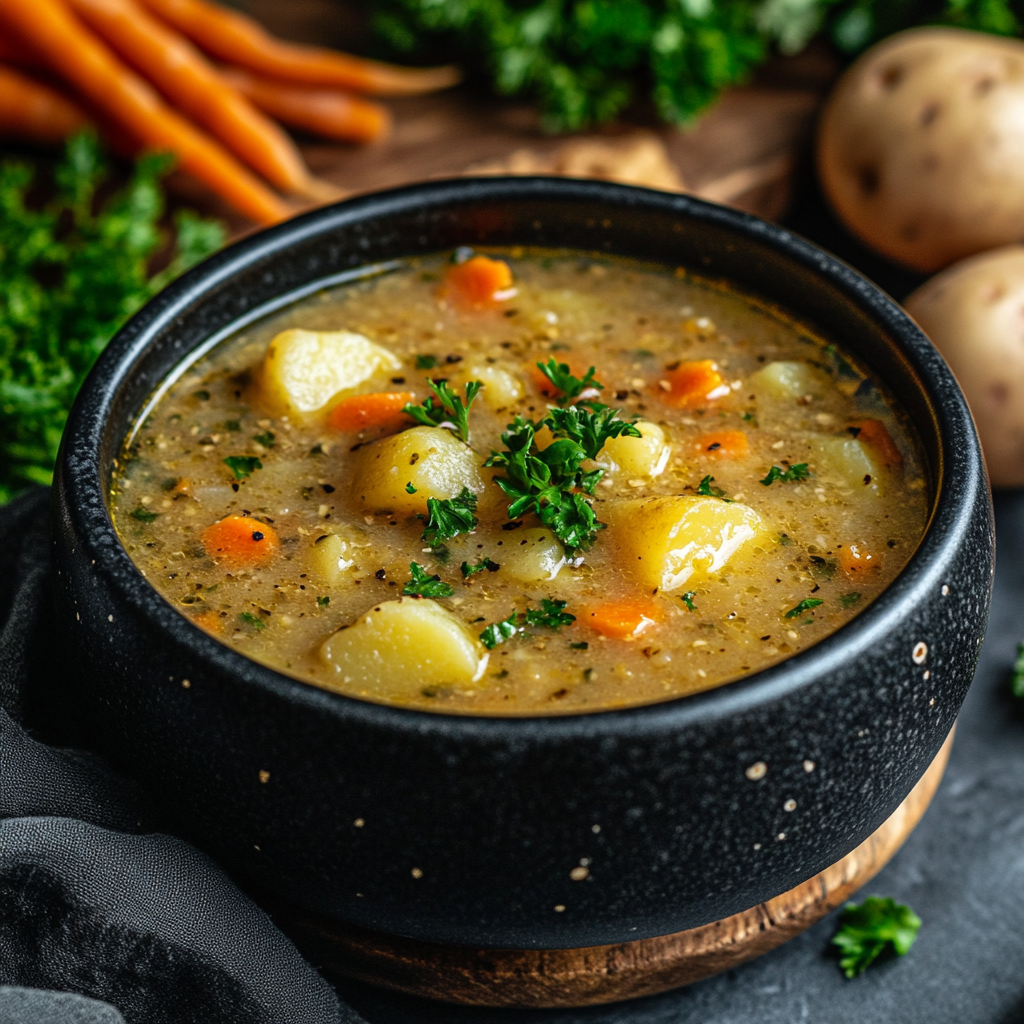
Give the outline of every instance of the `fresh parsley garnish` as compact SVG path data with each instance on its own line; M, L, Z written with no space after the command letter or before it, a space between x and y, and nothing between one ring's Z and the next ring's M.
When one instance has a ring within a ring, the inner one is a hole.
M681 599L689 611L693 612L697 610L693 599L696 595L696 591L688 591L681 595Z
M263 464L259 458L255 456L229 456L222 460L232 471L236 480L241 480L249 476L255 471L263 468Z
M852 592L845 594L839 596L839 601L843 608L850 608L860 600L862 595L858 592ZM1022 680L1022 694L1024 694L1024 680ZM1024 663L1022 663L1022 670L1024 670Z
M574 405L567 408L550 408L548 416L544 421L556 438L563 437L574 441L583 451L585 459L596 459L607 440L621 436L642 437L640 430L632 423L616 418L619 410L596 403L588 403L590 408Z
M708 475L703 478L698 486L697 491L697 495L715 497L727 503L733 503L735 499L726 498L725 491L721 488L712 486L714 480L714 476Z
M160 513L151 511L140 505L131 511L129 515L138 521L145 523L150 523L159 517Z
M581 396L588 398L596 398L598 390L603 390L604 386L594 378L595 367L591 366L582 379L576 377L572 374L568 365L564 363L559 363L552 357L547 363L536 362L537 366L561 395L558 400L562 403L572 402ZM593 394L585 394L585 392L593 392Z
M267 431L253 436L253 440L255 441L263 447L268 448L272 447L275 442L275 436L271 431Z
M440 427L449 429L465 442L469 441L468 415L470 406L483 387L483 382L473 381L465 384L465 401L451 389L446 381L432 381L428 382L435 396L429 396L421 405L405 404L403 411L421 425Z
M243 623L258 632L266 628L266 623L259 617L248 612L241 612L238 617Z
M423 566L413 561L410 565L411 580L405 584L402 593L406 596L418 596L431 598L438 597L450 597L454 592L454 588L449 584L442 581L439 575L427 573Z
M847 904L841 918L841 926L831 941L841 952L840 965L846 977L851 979L859 975L884 952L890 951L900 956L905 955L913 945L922 921L908 906L896 903L892 898L867 897L861 905Z
M556 630L576 621L576 617L565 611L567 601L550 598L543 598L539 609L527 609L525 613L514 612L506 619L492 624L484 629L480 635L480 639L489 650L497 645L514 636L527 626L552 629Z
M814 598L809 598L802 600L798 605L784 613L784 618L789 619L795 618L804 613L824 603L822 599Z
M1011 685L1012 693L1017 697L1024 697L1024 642L1017 644L1016 657L1013 666L1011 681Z
M316 599L317 606L321 608L325 608L329 606L330 602L330 596L321 596Z
M415 362L416 368L420 370L427 370L435 368L438 364L438 360L436 356L428 354L416 355Z
M407 482L405 489L407 493L411 494L415 494L419 491L411 482Z
M799 463L791 466L785 470L776 465L772 466L765 478L760 481L761 485L769 486L776 481L783 482L796 482L806 480L810 475L807 463Z
M477 497L465 486L457 497L449 499L427 498L428 515L426 527L423 532L421 540L433 546L475 529L478 523L475 513L477 506Z
M79 386L113 334L140 306L182 271L224 244L221 226L183 212L175 218L176 237L170 264L154 275L149 260L168 240L161 226L165 203L160 182L170 163L162 155L141 158L124 187L111 191L112 174L93 135L80 135L67 142L66 154L52 174L38 174L34 164L13 158L0 162L0 505L31 484L49 484L66 417ZM40 193L52 196L42 204L36 200Z
M485 571L495 572L500 569L500 565L494 562L488 557L484 556L474 564L464 561L461 565L461 571L464 578L469 578L481 572Z

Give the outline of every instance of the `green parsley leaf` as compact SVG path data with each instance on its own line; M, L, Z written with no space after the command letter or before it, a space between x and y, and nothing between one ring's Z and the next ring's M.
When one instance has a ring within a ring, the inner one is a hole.
M329 606L330 602L330 596L321 596L316 599L317 606L321 608L325 608Z
M471 565L468 561L464 561L461 565L461 571L464 578L469 578L481 572L485 571L495 572L500 569L500 565L494 562L488 557L484 556L475 563Z
M492 650L495 646L516 635L519 631L518 621L519 617L517 612L513 612L508 618L487 626L479 635L480 640L488 650Z
M413 562L410 566L411 580L405 584L402 593L406 596L418 596L431 598L452 596L454 589L451 585L442 581L439 575L435 574L431 575L419 563Z
M1017 697L1024 697L1024 643L1018 643L1017 648L1015 662L1014 660L1011 682L1012 693Z
M843 608L850 608L860 600L862 595L858 592L851 592L839 596L839 601Z
M445 381L438 382L431 380L429 384L434 393L420 405L406 404L402 410L421 425L445 427L465 442L469 441L468 413L470 407L484 385L479 381L473 381L465 384L465 401L454 392Z
M416 368L420 370L427 370L435 368L438 364L438 360L436 356L428 354L416 355L415 362Z
M576 650L587 650L589 647L589 643L586 641L581 641L579 642L571 642L569 645L570 648Z
M457 497L449 499L427 498L428 515L426 527L422 535L422 540L433 546L475 529L478 523L475 513L477 506L477 496L464 487Z
M526 610L526 624L530 626L555 629L569 625L577 620L575 616L563 610L567 607L567 601L547 598L542 598L540 610L530 609Z
M266 623L259 617L248 612L239 613L239 619L246 625L258 632L266 628Z
M681 595L681 599L689 611L693 612L697 610L693 599L696 595L696 591L688 591Z
M229 456L222 460L232 471L236 480L241 480L249 476L255 471L263 468L263 464L259 458L255 456Z
M575 377L571 372L568 364L558 362L552 357L547 363L536 362L536 365L552 384L561 394L559 401L563 403L571 402L581 396L588 398L596 398L598 390L604 390L604 385L598 382L594 377L595 367L591 366L583 379ZM594 392L586 395L585 392Z
M831 941L841 952L840 965L846 977L851 979L859 975L884 952L890 951L900 956L905 955L913 945L922 922L918 916L906 905L898 904L891 898L868 897L861 905L847 904L841 918L841 926Z
M594 403L590 410L576 405L566 408L551 408L544 422L556 438L565 438L574 442L582 449L585 459L596 459L607 440L621 436L642 437L640 430L632 423L616 418L619 410Z
M418 490L411 482L407 482L405 489L407 493L411 494L415 494Z
M785 482L796 482L806 480L810 475L807 463L794 464L784 471L780 466L773 465L766 476L759 482L765 486L770 486L774 481Z
M797 606L784 613L784 618L789 619L795 618L804 613L824 603L822 599L812 598L803 599Z
M94 135L81 134L68 141L65 155L53 172L51 189L42 165L12 158L0 161L0 505L31 484L49 484L67 413L81 382L114 333L139 307L177 275L224 243L221 226L183 212L175 218L176 239L170 264L160 273L152 274L149 260L169 241L160 226L165 211L161 181L171 162L166 157L150 155L139 160L124 187L111 191L112 175ZM41 191L53 197L41 205L33 198Z
M275 436L270 430L253 436L253 440L265 448L269 448L273 446L275 442Z
M718 498L723 501L729 503L734 503L734 499L727 498L723 489L711 486L715 478L709 474L703 478L697 488L697 494L703 496L710 496Z
M144 523L150 523L159 517L160 513L151 511L140 505L134 509L129 513L132 518Z

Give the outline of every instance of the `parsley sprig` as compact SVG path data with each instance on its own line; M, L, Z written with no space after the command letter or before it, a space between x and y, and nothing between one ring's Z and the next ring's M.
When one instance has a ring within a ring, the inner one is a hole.
M465 400L454 392L446 381L429 380L429 385L434 393L420 405L408 403L404 406L403 411L421 425L447 428L463 441L469 443L469 431L468 416L470 407L484 385L479 381L473 381L465 384Z
M783 482L796 482L806 480L810 476L808 463L799 463L791 466L785 470L776 465L772 466L765 478L761 479L760 483L765 486L769 486L776 481Z
M496 563L485 555L474 564L470 564L467 560L461 563L461 571L464 578L469 578L484 571L495 572L500 569L500 565Z
M854 978L870 966L882 953L890 950L897 955L905 955L913 945L922 921L908 906L896 903L892 898L867 897L861 905L848 904L843 913L840 928L831 941L841 952L840 966L847 978Z
M241 480L246 478L259 469L263 469L263 464L259 457L253 456L229 456L222 460L225 465L231 470L236 480Z
M565 611L567 601L550 598L542 598L539 609L529 608L523 613L514 611L509 617L486 627L479 636L486 648L491 649L522 631L527 627L558 629L576 621L576 617Z
M709 496L718 498L723 501L729 503L734 503L734 499L726 498L725 491L721 488L712 486L715 478L711 475L706 475L700 482L697 489L697 494L703 496Z
M451 539L460 534L471 532L479 524L475 514L477 507L477 496L464 487L458 496L450 499L427 498L428 513L427 524L422 535L422 540L433 546Z
M558 362L552 357L547 363L536 362L538 367L560 394L558 401L563 404L573 401L581 397L585 399L596 398L598 392L605 387L594 378L595 367L591 366L583 378L578 378L573 375L568 364Z
M784 613L784 619L790 619L795 618L804 613L825 603L822 599L814 598L807 598L798 603L795 607L789 610Z
M410 567L411 580L404 585L402 593L406 596L416 596L432 598L437 597L451 597L455 589L449 584L441 580L440 575L427 573L423 566L416 562L411 562Z

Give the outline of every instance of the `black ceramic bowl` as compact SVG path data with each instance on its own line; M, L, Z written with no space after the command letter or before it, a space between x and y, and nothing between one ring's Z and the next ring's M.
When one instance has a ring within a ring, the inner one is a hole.
M241 879L307 911L408 937L480 947L577 947L662 935L731 915L789 889L845 855L877 828L905 797L947 737L970 683L986 620L993 566L991 507L984 466L970 415L953 377L931 344L892 301L851 269L778 226L692 198L603 183L536 178L491 178L426 184L357 199L313 213L242 241L203 264L155 298L121 331L97 364L71 414L57 477L55 542L59 610L80 657L79 688L106 751L157 795L183 828ZM255 664L201 632L160 597L133 566L112 528L107 499L112 462L133 420L160 381L203 342L233 323L370 263L462 244L525 244L614 253L693 268L773 300L845 345L872 367L909 411L923 439L934 489L933 513L921 546L892 586L856 619L816 646L767 671L703 694L630 710L551 718L470 718L402 710L328 693ZM767 764L767 775L753 782L744 772L757 761ZM583 857L591 868L585 882L569 879Z

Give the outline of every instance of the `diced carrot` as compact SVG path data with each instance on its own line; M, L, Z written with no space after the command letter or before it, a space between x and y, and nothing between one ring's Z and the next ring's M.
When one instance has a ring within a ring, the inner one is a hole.
M491 258L483 255L477 255L449 267L441 291L442 297L451 298L458 306L479 309L491 307L514 296L512 270L505 261Z
M749 450L748 435L743 430L725 430L702 434L695 443L695 447L700 454L713 458L726 459L740 458L746 455Z
M877 419L865 419L853 422L848 425L847 430L857 438L872 447L882 459L887 468L898 468L902 466L903 460L902 454L883 422Z
M410 392L374 393L351 396L341 400L328 414L328 424L339 431L357 431L369 428L381 429L391 433L397 432L412 422L411 418L402 411L405 405L415 401L415 395Z
M668 404L678 408L696 408L729 394L729 389L713 360L683 361L677 367L666 372L658 383L659 397Z
M213 634L220 634L223 630L224 621L218 613L212 610L208 610L199 613L193 617L192 621L206 632Z
M842 550L839 559L840 565L844 572L851 576L864 576L873 574L880 569L880 561L867 549L863 545L851 544Z
M210 525L203 532L201 540L208 555L229 568L240 568L253 567L269 561L279 548L280 544L277 532L270 526L252 517L236 515L229 516Z
M636 637L658 621L659 615L657 607L650 601L639 599L624 599L604 603L585 612L580 618L583 622L602 635L613 638L626 639Z

